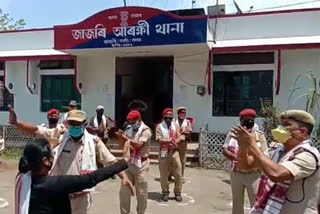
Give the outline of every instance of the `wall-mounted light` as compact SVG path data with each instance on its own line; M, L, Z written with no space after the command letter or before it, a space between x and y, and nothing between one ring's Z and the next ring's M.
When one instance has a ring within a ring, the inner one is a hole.
M34 82L31 87L33 91L34 90L36 89L36 84Z
M206 90L205 86L197 86L197 94L201 96L204 96L206 94Z
M13 88L13 83L9 83L8 87L11 91Z
M78 84L78 88L81 89L82 89L83 85L81 82Z

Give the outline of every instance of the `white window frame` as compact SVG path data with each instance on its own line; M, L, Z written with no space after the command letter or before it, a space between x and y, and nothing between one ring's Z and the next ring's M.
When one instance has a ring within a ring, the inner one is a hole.
M40 70L40 75L75 75L75 69L42 69L44 70Z

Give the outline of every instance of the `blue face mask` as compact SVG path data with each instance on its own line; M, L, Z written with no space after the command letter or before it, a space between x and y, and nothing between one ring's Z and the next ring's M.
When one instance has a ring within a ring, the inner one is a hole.
M135 130L139 128L140 126L140 122L138 121L134 124L132 124L133 131L134 130Z
M83 126L69 126L69 133L71 137L76 137L74 138L82 136L84 132Z

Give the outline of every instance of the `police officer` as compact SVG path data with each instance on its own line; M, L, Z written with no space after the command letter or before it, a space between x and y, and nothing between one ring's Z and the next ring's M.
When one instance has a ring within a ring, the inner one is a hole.
M129 179L134 185L136 190L137 204L137 214L144 214L147 208L148 191L147 174L149 170L149 162L148 158L150 147L150 143L152 135L151 129L141 120L141 115L139 111L133 109L127 116L128 124L124 133L118 132L117 134L119 138L124 139L125 143L129 145L131 151L130 153L129 168L125 171ZM131 193L129 188L125 185L121 185L120 194L120 210L121 214L130 214L131 197Z
M97 163L101 163L103 166L107 166L117 161L115 158L98 137L92 135L86 131L85 126L87 117L85 112L78 110L73 110L69 112L67 117L68 129L59 140L59 144L56 149L52 168L51 175L84 175L92 172L97 169ZM70 195L72 212L74 214L87 214L92 202L91 192L95 190L90 189ZM37 126L23 121L19 121L13 109L10 109L9 122L23 132L34 135L47 136L49 135L50 129L42 126ZM132 191L134 193L133 187L125 172L122 172L118 174L122 181L123 185L127 185Z
M191 139L192 129L191 122L187 119L186 118L187 111L186 107L178 107L177 109L178 119L176 120L176 124L180 133L180 135L179 152L182 168L182 179L183 183L185 181L184 176L185 167L186 163L187 153L188 141L192 140Z
M255 137L244 127L235 127L232 131L233 137L237 139L242 149L248 151L247 163L259 168L263 174L262 174L256 203L250 213L253 214L267 213L284 214L290 214L294 213L301 214L314 214L318 213L318 205L320 181L319 161L320 157L319 151L310 144L310 136L315 125L315 121L312 115L302 110L290 110L280 114L280 123L278 128L272 130L273 139L277 141L280 145L274 149L270 149L266 155L258 148Z
M159 163L160 175L160 179L162 191L162 201L167 202L169 198L169 186L168 177L171 173L175 179L175 189L174 187L175 200L182 203L181 189L182 191L182 169L180 157L178 149L180 140L180 136L179 132L178 127L172 120L173 114L173 110L170 108L168 108L163 111L163 121L157 125L156 130L156 140L160 145Z
M253 206L255 202L258 189L260 174L257 167L253 167L248 165L246 159L246 151L241 150L238 141L234 138L231 137L231 131L227 136L225 141L223 153L226 158L230 160L230 175L232 194L232 214L244 214L244 192L245 188L247 191L251 207ZM256 139L257 144L261 151L267 151L267 144L265 136L262 132L258 130L258 126L255 123L255 119L257 115L253 109L246 109L240 112L240 124L245 127L253 134Z

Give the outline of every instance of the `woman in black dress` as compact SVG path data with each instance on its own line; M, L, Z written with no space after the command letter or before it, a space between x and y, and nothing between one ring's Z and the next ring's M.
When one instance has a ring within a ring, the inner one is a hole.
M53 158L52 152L49 146L49 142L45 139L36 139L26 145L23 152L23 156L20 160L19 165L19 173L17 177L16 188L16 214L71 214L71 209L70 205L69 194L81 191L85 189L94 187L99 183L128 168L127 162L123 160L115 163L109 167L99 169L93 173L83 176L49 176L49 172L52 166Z

